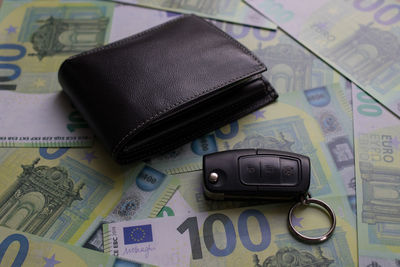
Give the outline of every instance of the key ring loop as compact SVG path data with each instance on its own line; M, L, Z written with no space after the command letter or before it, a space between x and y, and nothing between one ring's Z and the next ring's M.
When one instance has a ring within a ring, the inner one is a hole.
M312 198L310 194L306 194L308 195L302 197L299 202L295 203L289 211L288 218L288 226L290 231L294 236L302 241L309 243L314 243L312 244L320 243L325 241L332 235L334 230L336 226L336 217L334 212L332 208L327 204L321 200L316 199ZM308 205L312 203L318 205L323 208L327 211L331 219L331 226L329 230L324 234L320 236L316 237L310 237L302 234L295 229L292 220L292 216L294 211L298 206L303 205Z

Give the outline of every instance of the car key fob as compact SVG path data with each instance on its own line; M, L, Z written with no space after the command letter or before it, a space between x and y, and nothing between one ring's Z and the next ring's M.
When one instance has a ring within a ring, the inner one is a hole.
M206 197L219 200L226 199L266 199L287 200L299 198L307 194L310 184L310 159L306 156L289 152L264 149L241 149L239 150L231 150L205 155L203 159L204 189Z
M310 184L310 159L306 156L290 152L262 149L243 149L219 152L203 156L204 192L207 198L222 200L223 199L262 199L285 200L295 200L297 201L290 209L287 218L289 231L299 240L306 243L320 243L329 239L332 235L336 226L336 217L332 208L326 202L311 197L308 192ZM299 224L295 221L294 210L300 206L307 206L311 204L318 205L327 212L331 220L331 226L328 231L320 236L308 236L300 232L295 228Z

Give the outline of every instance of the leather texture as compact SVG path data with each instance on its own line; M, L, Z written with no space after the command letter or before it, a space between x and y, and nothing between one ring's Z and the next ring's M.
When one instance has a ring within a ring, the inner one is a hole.
M145 159L158 154L166 152L243 116L275 100L278 95L269 83L260 74L266 70L266 66L241 44L212 24L194 15L185 15L178 18L127 38L71 57L62 64L59 71L59 81L63 89L118 163L128 163L134 160Z

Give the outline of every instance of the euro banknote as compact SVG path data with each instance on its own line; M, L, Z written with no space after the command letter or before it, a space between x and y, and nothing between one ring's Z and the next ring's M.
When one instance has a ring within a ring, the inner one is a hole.
M169 184L172 178L141 162L123 168L111 159L99 144L89 149L60 148L56 149L48 148L4 148L0 150L0 225L51 239L101 250L102 246L102 237L99 241L97 231L105 221L108 216L113 216L111 221L117 221L123 218L133 218L140 215L145 216L152 214L156 215L163 206L158 204L167 202L174 191L174 186Z
M344 218L340 217L334 234L328 241L317 245L310 245L298 241L290 234L286 224L289 204L274 204L210 212L195 213L183 216L172 216L142 220L129 221L104 225L105 251L113 255L127 259L132 259L161 266L281 266L289 265L302 266L322 265L353 266L357 264L356 234L354 226L348 223ZM329 218L317 208L309 207L295 214L296 223L303 234L316 236L321 234L329 228L330 224ZM347 205L339 199L331 198L328 203L338 208Z
M123 260L106 254L78 247L64 243L13 230L0 226L0 262L1 266L29 266L33 267L70 266L88 267L97 266L101 267L112 266L117 267L128 266L137 267L154 266L136 262Z
M2 31L0 38L0 115L0 145L10 147L18 146L43 147L57 147L90 146L93 142L93 135L85 121L61 91L57 76L58 68L65 59L72 55L101 45L107 42L113 13L113 4L97 1L68 2L50 1L10 1L4 0L0 10L0 27Z
M265 17L240 0L223 0L221 1L207 0L136 0L118 0L114 2L131 4L146 7L164 10L181 13L195 14L203 17L251 26L274 30L278 27Z
M398 1L392 0L373 1L363 0L340 1L328 0L312 0L305 3L293 0L245 0L251 5L276 23L284 30L355 83L398 116L400 116L400 63L399 59L400 39L400 5Z
M353 93L354 131L357 186L357 221L359 254L360 266L397 266L399 261L400 247L400 212L399 207L400 181L399 177L400 169L400 120L371 97L354 85Z

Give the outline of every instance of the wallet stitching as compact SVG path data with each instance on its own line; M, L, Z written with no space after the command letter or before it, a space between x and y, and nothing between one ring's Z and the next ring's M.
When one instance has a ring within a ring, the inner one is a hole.
M269 97L276 99L278 96L277 92L275 90L271 84L266 80L262 79L266 88L265 89L267 92Z

